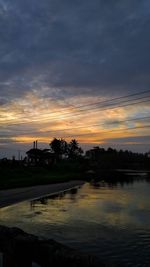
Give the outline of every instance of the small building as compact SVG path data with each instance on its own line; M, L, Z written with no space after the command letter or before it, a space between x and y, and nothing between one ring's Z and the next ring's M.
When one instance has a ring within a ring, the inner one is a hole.
M26 152L27 156L27 160L30 165L36 165L41 161L42 155L42 151L41 149L33 148L31 149L30 150Z
M34 148L30 149L30 150L26 152L27 156L27 159L28 165L35 166L39 165L42 166L50 166L54 164L55 164L55 154L53 153L48 149L44 149L42 150L37 148Z
M55 164L56 160L55 158L55 154L50 151L50 149L38 149L37 146L37 141L34 141L33 144L33 148L26 152L27 156L26 161L27 165L34 166L38 166L36 165L43 166L50 166L54 164Z
M56 163L56 158L55 153L52 152L48 149L43 149L42 152L42 158L43 164L48 166L53 165Z

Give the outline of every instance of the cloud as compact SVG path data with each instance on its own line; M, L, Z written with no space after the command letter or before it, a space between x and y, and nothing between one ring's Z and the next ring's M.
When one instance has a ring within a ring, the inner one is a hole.
M109 138L105 140L106 143L110 143L114 144L112 143L121 144L137 144L141 145L140 144L144 145L145 144L150 145L150 136L146 136L147 135L143 136L132 136L117 138Z
M0 1L0 22L1 26L0 31L0 53L1 57L0 64L0 76L1 82L0 86L1 94L10 100L15 97L22 96L25 92L33 90L40 90L45 86L49 87L48 95L56 98L63 97L67 98L76 95L89 95L112 94L122 90L131 91L142 90L149 87L149 82L150 60L149 49L150 37L149 33L150 21L150 6L148 0L140 1L109 1L97 0L93 1L51 0L38 1L32 0L28 1L18 0L8 1Z
M150 37L149 33L150 25L150 4L148 0L125 0L108 1L100 0L82 0L45 0L41 1L33 0L0 0L0 106L2 130L1 142L18 138L23 139L22 131L29 133L25 136L26 140L34 138L31 133L38 133L42 139L41 129L45 129L45 135L48 134L49 124L53 130L72 126L77 126L99 123L104 123L103 128L118 128L122 126L131 127L130 123L122 124L122 120L144 116L149 112L149 105L145 103L141 105L130 106L130 109L107 110L95 113L89 110L84 118L72 114L77 110L76 106L121 95L125 95L149 89L150 79L150 56L149 49ZM78 133L98 130L98 128L88 127L85 129L80 129ZM63 115L63 107L72 115L64 121ZM52 117L58 116L58 120L52 122ZM90 138L86 140L92 142ZM13 127L9 125L14 123Z

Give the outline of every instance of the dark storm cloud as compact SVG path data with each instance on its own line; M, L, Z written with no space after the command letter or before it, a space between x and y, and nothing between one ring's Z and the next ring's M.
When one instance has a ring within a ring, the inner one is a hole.
M16 96L21 96L28 91L35 89L39 90L43 87L55 88L47 90L46 94L55 98L72 96L80 94L91 94L99 95L103 93L110 94L119 90L133 91L142 90L149 88L150 80L149 76L150 70L150 36L149 32L150 26L150 2L147 0L106 1L102 0L45 0L41 1L33 0L4 0L0 0L0 87L1 95L9 100Z

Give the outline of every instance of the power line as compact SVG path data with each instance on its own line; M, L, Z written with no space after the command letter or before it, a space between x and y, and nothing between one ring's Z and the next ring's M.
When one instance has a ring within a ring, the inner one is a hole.
M90 108L90 111L97 110L97 109L101 111L109 109L110 110L122 107L124 107L132 105L140 104L145 103L150 101L150 99L148 99L141 101L131 103L127 104L129 103L127 102L140 100L145 98L149 98L150 96L146 96L142 97L134 99L130 99L125 101L120 101L122 102L118 103L117 102L117 106L113 106L116 105L116 103L112 103L108 105L105 105L101 107L95 107L91 110ZM8 125L8 126L20 124L26 124L40 121L41 123L41 121L54 120L54 119L56 120L60 120L60 118L51 116L52 117L46 118L41 118L41 117L37 120L32 120L32 122L28 122L28 121L25 122L11 123L11 125ZM80 113L82 112L89 111L89 109L85 109L87 110L79 110L78 112L78 110L73 113L74 114L66 113L64 114L63 119L66 118L77 116L83 115ZM123 105L118 105L118 104L122 104L123 103L128 103ZM6 122L11 122L11 119L10 121L6 120L8 121ZM70 116L65 116L65 115L69 115ZM23 119L22 117L21 119ZM44 115L45 117L45 114Z
M81 108L95 105L102 104L109 102L112 102L113 101L122 99L131 97L140 95L149 93L150 91L150 90L147 90L139 92L136 93L123 96L118 97L105 100L101 101L93 102L93 103L78 105L79 106L72 105L74 106L69 108L74 110L74 108ZM60 109L62 110L60 111L68 109L68 107L65 107ZM57 111L52 114L59 112L60 110ZM16 113L18 114L22 114L21 111L20 113Z
M121 99L135 96L148 93L149 91L150 93L150 90L146 90L146 91L136 93L128 95L118 97L114 98L108 100L100 101L94 103L84 104L86 105L74 106L77 108L89 106L95 105L103 103L112 102L110 101L120 100Z
M85 127L86 126L80 126L67 129L63 129L61 131L61 129L59 130L47 131L47 133L56 132L60 131L60 132L64 131L62 132L70 130L82 129L85 129L89 127L99 126L103 126L106 125L105 123L101 124L93 124L92 126L92 124ZM107 125L109 125L122 123L136 121L148 119L150 119L150 115L149 117L136 118L134 119L122 120L117 122L113 122L107 123Z
M46 133L54 133L67 131L81 129L85 129L89 127L102 126L106 125L106 123L101 123L97 124L92 124L85 126L79 126L70 128L60 129L46 131ZM127 122L131 122L145 120L150 119L150 116L144 116L146 117L132 118L126 120L122 120L114 121L107 123L107 125L118 124ZM27 131L27 133L31 134L37 133L41 133L43 132L39 132L38 130L36 131ZM20 135L21 134L20 132L21 130L17 129L15 129L15 131L19 131ZM22 129L23 133L26 134L26 132L23 130Z
M150 125L146 125L142 126L138 126L127 128L114 129L110 130L108 129L101 130L98 132L93 132L80 134L76 134L66 135L66 133L64 137L66 138L70 137L72 138L74 136L83 136L96 135L108 133L119 132L129 131L135 129L144 129L144 128L146 129L150 127ZM15 144L15 141L14 142Z
M127 128L116 129L114 130L101 131L96 133L93 133L89 132L91 133L81 134L77 134L64 136L63 138L65 138L72 137L70 138L76 137L93 136L102 134L107 133L120 132L124 131L122 132L130 131L136 129L146 129L150 128L150 125L146 125L144 126L139 126ZM44 140L40 139L40 142L46 142L46 140ZM19 151L26 152L22 150L21 150ZM17 141L15 142L14 140L14 143L17 143ZM4 147L3 149L5 149ZM8 149L7 147L6 149ZM18 151L17 149L16 151Z
M139 126L127 128L123 128L111 130L106 130L95 133L91 133L90 131L90 133L76 134L70 136L69 134L69 136L65 136L65 138L77 136L84 136L93 135L97 135L105 133L120 132L128 131L136 129L145 129L150 128L150 125L146 125L144 126Z
M132 102L130 101L135 101L139 100L144 99L146 98L147 100L143 102L145 102L150 101L150 98L148 101L147 97L148 99L150 96L145 96L143 97L132 99L121 101L118 103L111 103L108 105L105 104L101 106L94 106L92 109L92 111L95 110L100 109L101 111L101 109L106 107L108 109L107 107L112 107L119 104L119 105L125 103ZM61 113L61 116L62 114L64 118L72 116L78 116L82 114L82 112L89 111L89 110L91 111L91 109L88 108L86 109L80 109L73 112L75 113L71 114L70 112L65 113ZM58 119L58 116L53 117L52 115L50 118L51 119ZM136 102L134 103L133 104L139 103L143 103L141 102ZM46 113L45 115L44 113L44 116L49 114L50 113ZM117 108L121 106L116 106L118 107L114 107ZM90 106L93 105L92 103ZM65 116L68 115L70 116Z
M130 131L136 129L146 129L150 128L150 125L146 125L144 126L139 126L128 128L124 128L112 130L108 130L102 131L95 133L88 133L68 135L63 136L63 138L71 138L88 136L92 136L108 133L116 132L120 132L124 131L122 132ZM40 139L40 142L45 142L45 140ZM58 137L56 138L62 138L62 136Z
M74 106L71 108L69 108L74 110L74 108L79 108L83 107L90 106L97 104L106 103L112 101L119 100L121 99L135 96L145 94L150 92L150 90L144 90L146 91L142 91L137 93L127 95L114 98L109 99L107 100L99 101L87 104L82 105ZM62 108L65 109L67 108Z
M70 108L70 109L79 108L87 107L95 105L102 104L109 102L110 102L121 99L126 98L127 98L139 95L145 94L149 92L150 92L150 90L146 90L146 91L136 93L132 94L131 94L124 96L119 97L106 100L102 101L100 101L93 103L86 104L84 105L74 106L74 108ZM137 99L132 99L130 100L125 100L125 102L135 100ZM53 112L54 115L55 113L58 114L56 113L61 111L59 109L57 112ZM21 113L17 113L17 115L19 114L23 114ZM149 96L146 96L142 98L144 98ZM69 112L65 113L63 114L69 114L67 113ZM112 105L111 103L108 105ZM114 103L112 104L116 104L118 103ZM137 98L140 99L141 99L141 98ZM64 109L66 109L65 107ZM47 114L49 114L48 112ZM61 110L62 112L62 109ZM70 112L69 113L70 115ZM26 119L26 116L25 117Z
M107 110L110 110L122 107L130 106L133 105L145 103L150 101L150 99L148 99L144 101L135 102L127 104L122 105L118 105L119 104L121 103L117 103L117 104L118 106L111 107L111 106L116 105L116 104L112 104L108 106L96 107L95 107L91 110L90 111L97 110L96 112ZM72 114L71 117L77 116L81 116L82 114L79 112L83 112L87 111L86 112L90 110L88 109L84 110L77 111L76 110L77 114ZM63 118L68 118L71 116L69 115L70 113L67 114L70 116L63 116ZM52 119L61 120L57 117L52 117ZM133 100L131 101L137 100L144 99L142 98L137 98L139 99L135 99ZM131 100L127 101L121 102L122 103L130 102ZM102 108L105 107L107 108ZM149 95L148 97L150 97ZM51 119L50 117L49 119Z
M96 105L108 103L113 101L122 99L131 97L139 95L145 94L149 92L150 92L150 90L146 90L148 91L145 91L137 93L124 96L119 97L106 100L96 102L83 105L75 106L73 108L69 108L72 109L76 108L78 109L91 106L95 106ZM131 100L136 100L148 97L150 96L143 96L145 97L134 99L122 101L124 102L133 101ZM111 103L108 105L112 105ZM116 104L118 103L113 103ZM66 112L65 114L67 114Z

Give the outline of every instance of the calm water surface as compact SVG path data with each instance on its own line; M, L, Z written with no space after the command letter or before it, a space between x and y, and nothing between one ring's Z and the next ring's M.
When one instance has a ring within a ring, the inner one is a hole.
M111 185L102 182L95 184L91 184L87 183L80 188L69 191L52 198L44 198L36 201L28 202L24 202L20 204L11 206L6 208L0 209L0 224L11 226L17 226L28 232L48 238L52 238L82 251L95 255L100 259L106 262L119 263L123 266L150 266L150 183L143 181L135 181L134 183Z

